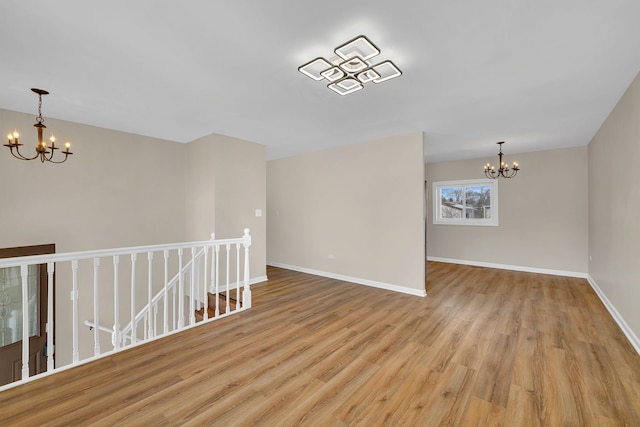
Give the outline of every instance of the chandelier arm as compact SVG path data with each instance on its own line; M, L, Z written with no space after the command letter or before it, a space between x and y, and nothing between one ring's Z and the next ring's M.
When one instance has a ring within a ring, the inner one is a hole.
M510 172L506 169L502 171L502 176L505 178L513 178L517 174L517 170L512 169Z
M50 147L48 148L52 151L46 151L46 147L42 152L42 162L46 161L51 162L55 151L58 148L52 147ZM49 154L48 158L47 155L47 154Z
M11 154L16 158L22 160L32 160L36 159L39 155L38 151L35 156L30 158L23 155L19 152L19 148L18 147L24 144L14 144L10 146L9 145L10 150ZM16 150L15 154L13 150L14 146ZM5 146L8 146L6 143Z
M68 153L64 152L65 156L63 160L59 161L51 160L52 159L47 159L48 162L56 164L64 163L68 158L69 155L74 153Z
M486 170L485 172L485 176L490 179L497 179L499 176L499 172L497 173L494 171L490 170Z

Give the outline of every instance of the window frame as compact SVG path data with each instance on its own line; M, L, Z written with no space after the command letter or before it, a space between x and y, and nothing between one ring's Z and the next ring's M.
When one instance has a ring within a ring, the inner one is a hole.
M432 220L434 225L454 225L477 226L499 226L498 207L498 184L497 180L489 179L471 179L469 180L442 181L432 182L432 189L433 213ZM441 190L445 188L462 187L463 201L463 206L466 198L466 187L476 187L480 185L490 187L490 200L491 218L468 218L463 214L461 218L441 218Z

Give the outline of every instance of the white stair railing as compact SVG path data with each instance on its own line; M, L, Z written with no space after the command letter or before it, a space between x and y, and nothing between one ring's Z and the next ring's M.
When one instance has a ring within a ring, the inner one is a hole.
M163 254L165 260L164 265L164 275L166 284L151 300L151 304L148 303L134 316L132 321L119 331L115 324L113 330L103 327L102 331L112 333L114 346L118 342L122 345L126 339L131 343L135 343L135 337L134 330L137 329L139 323L144 320L147 325L151 323L150 318L153 309L153 314L156 315L159 308L159 304L163 302L163 313L169 313L169 300L171 296L168 292L172 292L172 303L175 299L175 289L180 280L181 276L189 275L199 269L193 267L194 259L190 260L171 280L167 280L168 274L168 265L167 260L169 256L169 251L164 249ZM163 316L163 334L167 334L169 331L177 328L175 319L170 328L169 320L171 316ZM197 261L208 254L209 250L209 246L204 246L194 257ZM199 294L195 294L195 298L190 298L190 301L200 301ZM148 329L143 329L148 332L154 332L155 328ZM87 326L93 327L93 323L86 321ZM207 271L204 271L204 276L207 277ZM205 263L205 269L209 266ZM157 319L154 319L154 323L157 323ZM196 290L200 289L196 286Z
M22 291L22 332L21 377L6 385L0 386L0 391L36 378L120 351L132 346L195 326L197 309L202 309L202 321L206 322L251 308L249 253L251 239L248 228L242 237L230 239L212 240L193 242L0 259L0 268L19 268ZM28 272L29 266L46 264L47 284L47 306L46 337L47 359L46 370L31 376L29 339L30 329L29 293ZM229 304L232 287L236 287L236 303L233 312ZM213 293L215 300L215 309L210 316L208 293ZM226 307L222 314L219 305L222 290L226 293ZM81 328L80 316L85 318L84 325L90 328ZM235 276L229 267L235 261ZM220 275L227 286L221 287ZM64 295L71 295L70 305ZM244 275L240 277L241 265ZM240 255L244 247L244 258Z

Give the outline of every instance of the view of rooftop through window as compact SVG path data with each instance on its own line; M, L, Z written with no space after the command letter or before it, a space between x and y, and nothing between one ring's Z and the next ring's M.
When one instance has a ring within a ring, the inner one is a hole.
M441 218L491 218L491 189L490 185L467 186L442 188L440 193L441 205Z

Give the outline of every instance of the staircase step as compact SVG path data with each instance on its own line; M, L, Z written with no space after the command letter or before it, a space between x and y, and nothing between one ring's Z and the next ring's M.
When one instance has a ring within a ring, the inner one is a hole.
M204 318L203 314L204 312L204 307L200 309L195 311L195 316L196 322L201 322ZM212 318L215 317L215 310L210 308L208 308L208 318ZM222 310L221 313L219 314L222 314Z
M216 295L213 293L208 293L208 305L211 307L215 307L215 303ZM217 295L219 296L220 306L226 305L226 292L221 292ZM230 291L231 295L229 299L230 305L234 306L238 303L234 297L234 293Z
M215 294L208 293L208 298L208 318L212 318L215 317ZM226 314L226 299L225 294L221 293L218 295L219 299L219 314ZM202 321L204 317L204 308L195 311L196 322ZM237 305L237 301L233 298L229 298L229 311L234 311Z

